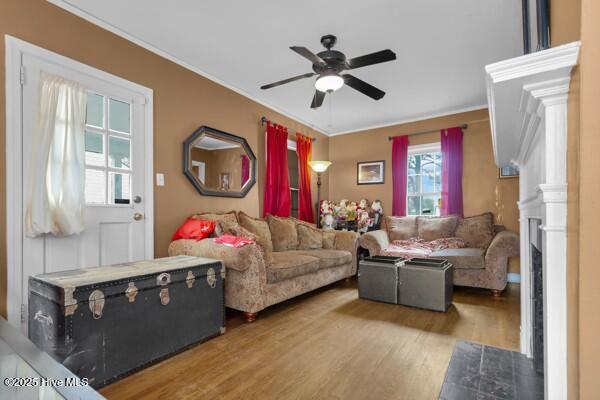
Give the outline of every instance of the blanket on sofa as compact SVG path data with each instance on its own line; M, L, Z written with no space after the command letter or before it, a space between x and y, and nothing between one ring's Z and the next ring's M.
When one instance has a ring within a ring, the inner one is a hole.
M388 246L382 250L382 255L388 256L401 257L408 259L419 257L429 257L434 252L446 249L453 249L466 247L464 240L456 237L450 237L448 238L444 238L428 241L418 238L411 238L407 240L395 240Z

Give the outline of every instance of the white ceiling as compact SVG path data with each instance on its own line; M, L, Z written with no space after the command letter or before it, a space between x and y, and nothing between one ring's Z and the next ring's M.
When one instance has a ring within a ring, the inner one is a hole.
M487 64L522 54L521 0L412 0L345 1L341 0L218 1L179 0L175 2L156 0L48 0L272 108L328 134L337 134L486 107L484 68ZM318 110L309 109L314 90L314 77L264 91L258 89L261 85L303 73L312 71L310 62L288 49L292 45L304 46L316 53L323 50L319 41L321 35L333 33L339 38L336 49L342 51L350 58L389 48L397 54L398 60L355 70L352 74L388 92L382 100L375 101L346 86L326 98L324 105Z

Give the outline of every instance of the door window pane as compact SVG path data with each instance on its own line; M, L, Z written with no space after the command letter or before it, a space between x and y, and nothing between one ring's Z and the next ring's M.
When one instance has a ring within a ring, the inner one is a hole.
M125 133L130 133L130 104L110 98L109 101L109 129L120 132Z
M93 204L104 204L106 196L106 187L105 172L101 170L90 169L86 169L85 174L85 197L86 203Z
M104 166L105 162L104 151L103 139L103 135L101 134L85 130L85 161L87 165L100 166Z
M118 173L110 172L110 204L129 204L131 195L131 175L126 173Z
M115 168L131 169L130 158L130 140L111 136L109 138L109 166Z
M100 95L93 93L87 93L86 118L86 124L92 126L102 128L104 119L104 97Z

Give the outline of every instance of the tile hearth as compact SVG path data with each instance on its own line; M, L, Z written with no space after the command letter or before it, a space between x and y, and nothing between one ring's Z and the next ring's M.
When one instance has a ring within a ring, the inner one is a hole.
M544 398L544 378L534 370L532 361L521 354L516 352L465 341L458 341L454 349L439 398L441 400L532 400Z

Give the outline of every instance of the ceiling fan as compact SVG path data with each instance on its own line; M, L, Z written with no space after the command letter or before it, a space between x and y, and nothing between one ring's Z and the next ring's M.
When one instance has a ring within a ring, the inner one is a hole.
M268 89L298 80L318 75L315 85L316 90L310 107L315 109L321 106L326 93L330 93L339 89L345 84L375 100L384 98L385 92L349 74L340 74L345 71L394 60L397 54L388 49L365 55L347 60L345 55L341 51L331 50L337 41L336 36L330 34L321 37L321 43L327 50L315 54L305 47L295 46L289 48L313 63L312 67L314 72L307 73L262 86L261 89Z

